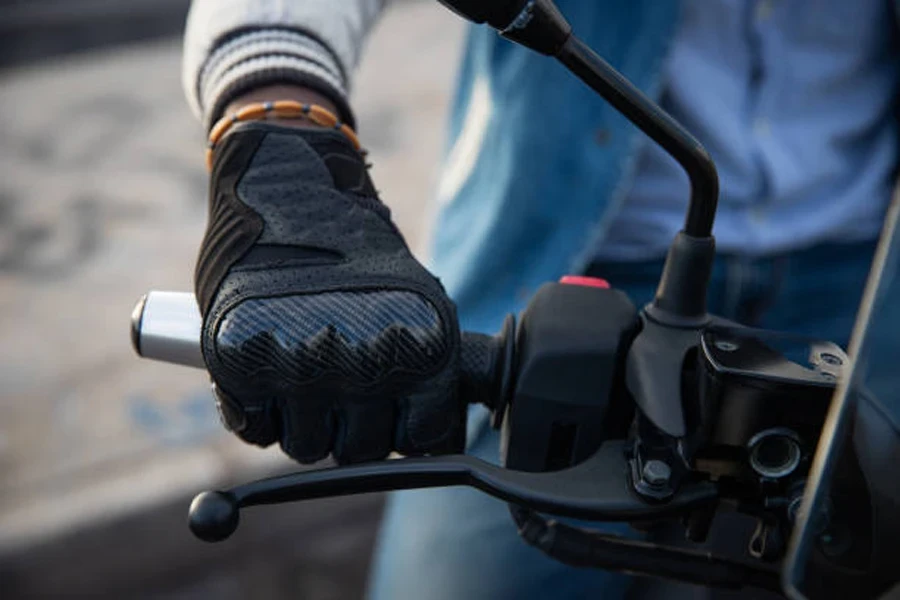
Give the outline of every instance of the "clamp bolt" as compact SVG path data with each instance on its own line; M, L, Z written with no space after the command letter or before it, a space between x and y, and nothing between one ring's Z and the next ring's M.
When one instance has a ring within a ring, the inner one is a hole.
M670 466L661 460L650 460L644 466L642 470L642 479L648 485L655 488L660 488L666 486L669 482L672 474Z

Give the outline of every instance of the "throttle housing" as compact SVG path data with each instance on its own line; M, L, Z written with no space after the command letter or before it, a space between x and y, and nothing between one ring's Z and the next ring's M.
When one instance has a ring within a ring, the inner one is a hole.
M639 320L635 306L622 291L581 284L550 283L541 287L521 316L516 336L516 357L514 391L503 422L501 454L505 466L511 469L532 472L554 471L575 465L592 455L605 439L625 437L621 429L627 428L631 415L630 403L624 402L623 368L621 357L637 330Z

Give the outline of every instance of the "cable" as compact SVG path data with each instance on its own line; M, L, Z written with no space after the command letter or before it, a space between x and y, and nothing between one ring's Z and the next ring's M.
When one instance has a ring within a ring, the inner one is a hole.
M575 567L586 567L625 572L640 576L664 578L707 586L734 588L749 586L781 593L778 569L717 557L709 553L666 547L586 530L547 520L530 510L510 504L509 510L523 540L556 560Z

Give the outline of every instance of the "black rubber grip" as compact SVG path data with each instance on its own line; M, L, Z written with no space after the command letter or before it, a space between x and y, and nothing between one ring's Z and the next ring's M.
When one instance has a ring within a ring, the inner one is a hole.
M501 383L502 354L503 346L499 339L493 336L477 333L462 332L460 355L459 359L460 392L463 399L470 404L481 403L493 409L496 402L498 393Z

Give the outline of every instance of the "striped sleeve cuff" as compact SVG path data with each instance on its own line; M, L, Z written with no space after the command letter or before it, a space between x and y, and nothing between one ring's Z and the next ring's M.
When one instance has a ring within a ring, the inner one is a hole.
M232 99L252 89L266 85L292 83L311 88L333 100L342 113L343 118L353 126L353 117L347 101L347 78L337 58L325 45L307 34L285 29L254 29L237 33L219 45L209 56L196 76L194 93L188 95L194 110L202 119L208 130Z

